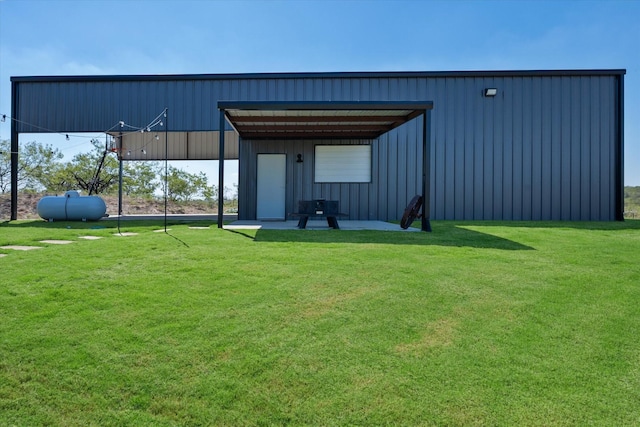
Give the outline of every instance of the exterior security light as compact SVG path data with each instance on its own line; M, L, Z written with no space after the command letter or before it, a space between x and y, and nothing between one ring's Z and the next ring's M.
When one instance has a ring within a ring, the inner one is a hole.
M497 95L497 88L486 88L484 91L484 96L487 97L492 97Z

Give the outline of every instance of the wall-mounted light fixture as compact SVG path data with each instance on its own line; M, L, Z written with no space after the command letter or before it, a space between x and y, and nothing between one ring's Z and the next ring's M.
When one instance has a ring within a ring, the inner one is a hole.
M497 88L486 88L484 91L484 96L487 97L493 97L497 95Z
M297 154L297 158L296 162L298 163L302 163L303 161L302 154Z

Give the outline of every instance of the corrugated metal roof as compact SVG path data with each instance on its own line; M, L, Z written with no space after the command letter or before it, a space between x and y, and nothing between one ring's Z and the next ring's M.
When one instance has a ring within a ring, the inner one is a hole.
M374 139L433 108L433 104L429 102L419 103L413 102L219 102L218 107L223 110L227 119L243 139L307 139L311 138Z

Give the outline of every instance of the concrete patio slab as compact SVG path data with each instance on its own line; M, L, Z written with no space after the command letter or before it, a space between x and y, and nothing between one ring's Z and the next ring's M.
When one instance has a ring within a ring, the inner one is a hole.
M420 232L419 228L410 227L406 230L401 228L399 224L394 224L382 221L339 220L340 230L335 231L362 230L387 231L408 232ZM239 220L224 226L225 229L233 230L236 229L252 229L275 230L300 230L297 228L298 220L280 221L261 221ZM306 230L334 230L328 226L326 220L309 220L307 224Z
M73 243L73 241L67 240L42 240L41 243L51 244L58 245L64 245Z

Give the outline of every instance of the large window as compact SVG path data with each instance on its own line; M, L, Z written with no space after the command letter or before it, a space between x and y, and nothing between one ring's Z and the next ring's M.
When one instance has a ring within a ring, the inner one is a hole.
M367 183L371 181L371 145L317 145L315 148L315 183Z

